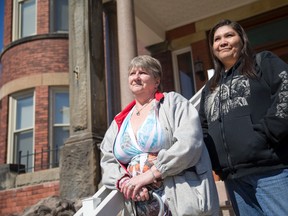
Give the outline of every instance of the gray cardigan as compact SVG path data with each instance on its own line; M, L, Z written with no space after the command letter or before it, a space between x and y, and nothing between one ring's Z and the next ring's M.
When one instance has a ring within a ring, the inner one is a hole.
M173 215L178 215L179 209L179 204L183 201L177 200L176 193L177 193L182 192L181 199L192 199L190 197L185 196L185 191L181 191L181 184L177 186L177 192L175 189L175 177L180 176L185 178L185 174L184 170L190 167L196 167L197 173L208 173L212 176L213 185L215 186L213 179L210 161L203 139L202 131L197 111L189 101L179 94L174 92L164 93L164 98L158 102L159 110L159 120L165 135L165 145L163 149L159 151L157 159L154 164L161 174L164 181L165 191L165 195ZM124 176L126 172L115 158L113 154L113 147L118 131L118 127L114 119L109 127L101 144L101 150L103 154L101 161L101 166L103 170L102 181L103 185L111 189L117 189L116 185L119 179ZM216 193L215 201L216 201L215 205L218 206L218 199L216 188L210 188L215 195ZM126 215L134 215L129 206L130 203L126 202L129 213ZM206 157L204 158L200 159L200 157ZM178 202L176 207L176 202Z

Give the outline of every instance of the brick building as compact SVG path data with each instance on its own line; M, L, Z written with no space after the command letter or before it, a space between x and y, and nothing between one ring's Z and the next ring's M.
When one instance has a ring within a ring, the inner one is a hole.
M288 32L286 27L288 23L288 3L284 0L272 1L268 0L248 1L243 5L235 5L225 10L219 10L191 21L186 16L186 20L162 29L162 33L155 28L152 17L147 16L147 11L160 15L154 18L163 23L163 18L174 15L166 14L173 11L173 6L182 3L182 10L189 9L192 3L185 1L173 2L159 1L163 8L170 6L168 11L162 10L153 3L145 1L134 1L136 26L130 25L131 30L136 36L134 43L130 43L129 34L124 36L128 41L121 39L124 34L121 24L132 20L118 16L125 8L129 8L132 1L125 0L111 1L104 1L102 6L104 31L103 56L105 60L105 97L98 96L100 101L105 101L106 112L103 113L107 123L97 127L90 126L90 117L80 115L81 119L87 119L88 126L80 127L75 124L79 119L74 106L80 103L75 97L77 93L74 89L82 75L78 71L78 67L71 64L72 42L78 39L68 27L68 20L74 15L68 12L70 2L77 8L77 1L69 0L5 0L4 48L0 57L2 68L0 77L0 215L19 214L26 208L49 196L61 196L61 187L65 196L79 198L92 195L96 190L101 177L89 179L93 186L89 191L79 185L87 183L82 179L71 181L71 186L81 188L85 193L80 195L77 191L72 194L67 192L64 184L65 176L61 177L61 173L70 172L67 167L74 169L73 176L78 172L75 163L71 166L60 156L67 156L67 149L65 154L60 154L61 147L67 144L72 147L69 151L73 151L73 139L80 140L88 133L93 142L99 142L112 118L131 98L123 88L122 78L126 71L127 63L123 57L129 58L136 54L150 54L161 61L164 73L163 86L165 91L174 90L181 93L188 98L194 95L205 83L208 77L207 70L212 68L212 64L207 41L207 33L212 25L222 18L229 18L240 22L246 30L254 48L258 51L265 50L273 51L288 63ZM99 158L93 156L92 160L96 160L95 170L87 174L99 175ZM182 79L179 71L185 71L186 79ZM64 161L63 165L59 167L59 161ZM205 4L201 10L205 13ZM74 107L71 113L70 104ZM75 186L74 181L79 181ZM91 29L93 35L93 24ZM95 133L98 138L94 138Z
M1 55L2 70L1 77L1 100L0 117L1 121L0 138L1 154L0 158L1 170L0 215L5 215L22 212L24 208L33 205L43 198L54 195L59 195L59 160L57 150L64 144L63 140L69 136L69 93L68 70L68 1L17 1L9 0L5 2L4 27L4 49ZM58 20L61 13L65 17L60 24L51 20ZM21 176L17 173L27 173ZM49 169L45 173L41 171ZM57 7L61 9L55 11ZM26 167L16 165L21 164ZM45 175L47 180L43 179Z

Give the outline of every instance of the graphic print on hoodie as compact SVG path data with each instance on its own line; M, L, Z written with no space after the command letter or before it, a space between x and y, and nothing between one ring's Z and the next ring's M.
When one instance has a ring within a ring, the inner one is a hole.
M205 103L205 112L209 123L213 122L220 119L221 115L227 115L231 110L241 106L248 106L247 99L250 95L250 87L249 80L245 76L241 75L235 75L232 80L230 79L226 81L224 80L220 86L217 86L213 92L206 98Z
M280 73L279 76L282 80L282 84L280 88L279 97L279 104L277 104L277 109L276 116L282 118L287 118L288 116L287 110L288 102L288 73L285 71L284 71Z

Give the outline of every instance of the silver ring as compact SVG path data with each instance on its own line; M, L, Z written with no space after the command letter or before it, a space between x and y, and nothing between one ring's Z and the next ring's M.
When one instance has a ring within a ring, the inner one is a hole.
M129 182L128 188L130 189L134 189L135 187L135 185L134 185L130 183Z

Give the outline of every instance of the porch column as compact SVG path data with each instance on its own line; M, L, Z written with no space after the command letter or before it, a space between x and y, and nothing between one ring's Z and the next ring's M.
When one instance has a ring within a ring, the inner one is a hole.
M100 157L100 153L97 144L99 144L107 128L105 88L104 57L103 20L102 0L69 0L69 70L70 92L70 136L61 151L60 164L60 197L70 200L91 196L97 191L101 176L101 170L99 165Z
M135 26L134 4L134 0L117 0L117 9L118 31L119 55L119 63L120 83L121 101L121 105L122 109L130 102L134 99L128 87L128 67L131 60L133 58L137 55L136 27Z

